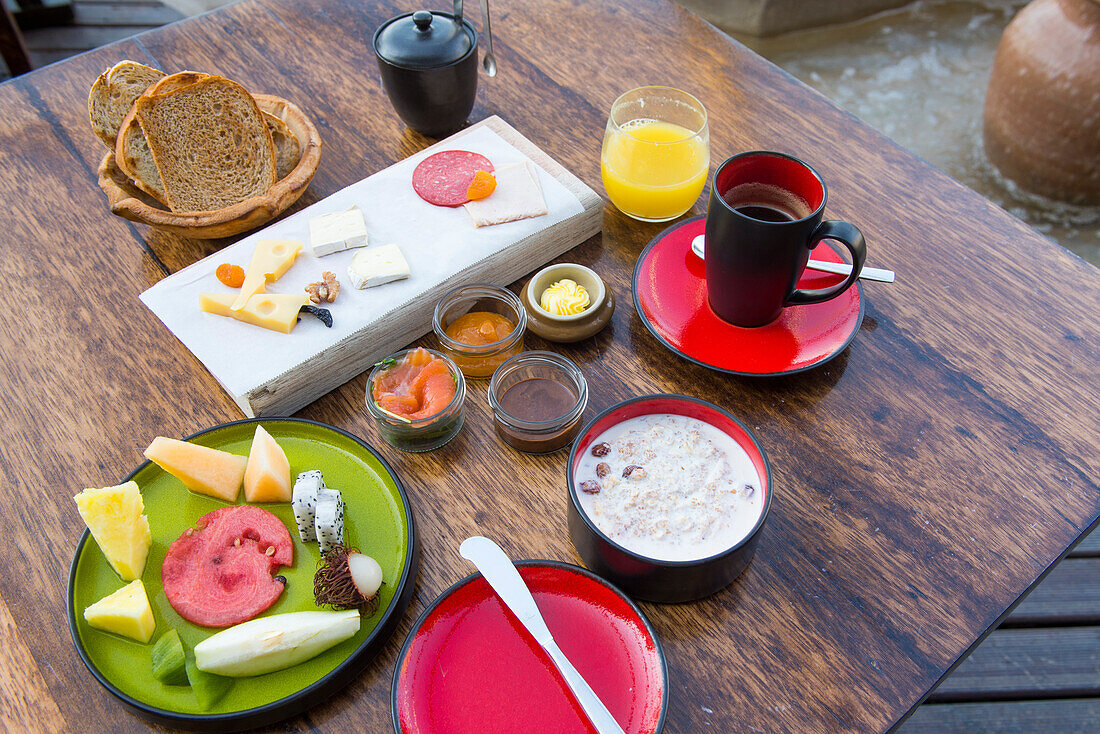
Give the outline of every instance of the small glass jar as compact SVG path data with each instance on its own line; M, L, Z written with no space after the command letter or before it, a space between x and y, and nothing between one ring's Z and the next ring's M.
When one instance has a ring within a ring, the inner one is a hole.
M424 452L436 449L446 444L460 432L464 424L466 387L464 377L455 363L445 355L433 350L426 350L446 362L456 385L456 393L448 405L439 412L422 419L411 420L386 411L376 404L373 394L373 387L376 377L385 370L402 361L410 350L403 350L376 364L368 377L366 389L366 405L371 416L375 419L380 433L386 442L398 449L410 452Z
M522 452L536 454L551 453L569 445L577 435L587 402L587 383L579 368L570 360L555 353L544 351L528 351L508 359L494 373L489 386L488 399L493 412L497 434L505 443Z
M433 329L439 341L441 351L454 360L465 376L473 378L490 377L505 360L522 352L524 347L523 338L527 323L527 314L520 298L506 288L485 284L475 284L456 288L445 295L436 306L433 319ZM514 324L512 332L502 339L483 345L470 345L456 340L445 332L460 316L474 312L488 312L502 316Z

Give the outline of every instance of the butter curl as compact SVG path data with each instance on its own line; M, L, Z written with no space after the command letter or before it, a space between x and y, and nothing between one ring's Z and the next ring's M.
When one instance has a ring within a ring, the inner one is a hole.
M563 279L552 284L544 290L540 298L540 306L549 313L564 316L580 314L590 305L590 296L585 288L572 279Z

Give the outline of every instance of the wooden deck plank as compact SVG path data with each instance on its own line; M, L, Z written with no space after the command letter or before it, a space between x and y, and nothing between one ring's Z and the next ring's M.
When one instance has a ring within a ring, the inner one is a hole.
M1025 598L1004 623L1003 627L1026 627L1056 625L1100 625L1100 558L1065 558L1031 594Z
M1029 701L1000 703L935 704L922 706L897 730L897 734L949 734L957 732L968 734L1019 734L1023 732L1048 732L1060 734L1095 734L1100 716L1100 699L1069 699L1071 700Z
M1100 530L1096 530L1084 538L1079 544L1069 555L1069 557L1095 557L1100 556Z
M129 3L114 2L110 3L79 3L74 6L74 26L139 26L143 29L164 25L185 18L181 13L158 2Z
M26 32L25 36L28 46L32 51L53 49L58 50L72 50L72 55L127 38L148 29L146 26L118 25L109 26L75 26L39 29Z
M1001 629L994 632L961 664L929 699L934 702L982 701L1100 696L1100 626L1036 629Z

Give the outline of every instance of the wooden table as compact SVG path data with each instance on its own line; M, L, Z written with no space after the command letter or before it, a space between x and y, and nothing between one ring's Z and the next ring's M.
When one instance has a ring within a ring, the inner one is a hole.
M777 496L754 562L736 584L704 601L680 606L642 605L664 643L671 681L667 732L881 731L897 724L1091 525L1099 513L1098 272L669 1L514 0L495 6L499 76L482 84L473 120L497 113L599 191L598 150L609 104L622 90L648 83L673 83L698 95L709 108L714 159L755 147L798 153L821 171L831 187L828 215L859 223L870 242L871 264L896 269L898 284L866 286L867 318L849 350L820 369L780 379L736 379L684 362L657 345L628 304L630 276L636 255L661 226L637 224L607 206L603 232L566 255L605 274L621 305L612 326L591 340L558 349L582 365L592 389L589 415L633 394L666 391L692 394L724 405L755 428L772 461ZM381 90L369 44L372 30L407 4L250 0L45 68L0 86L2 281L10 303L0 336L6 542L0 546L0 621L4 629L1 724L9 729L124 730L141 728L84 670L69 640L63 603L69 562L82 526L70 496L84 486L113 484L135 466L152 436L181 436L241 416L230 398L136 298L149 285L225 244L175 239L109 216L94 173L102 149L86 125L86 90L101 70L126 56L172 71L189 68L223 73L256 90L296 99L317 118L326 146L319 172L302 204L310 203L423 147L427 141L403 130ZM362 406L365 378L361 375L298 414L348 429L378 446L407 482L424 544L417 594L395 637L353 686L291 724L300 731L388 731L390 677L403 636L428 602L470 569L455 553L460 539L477 532L499 539L512 556L577 561L565 530L564 454L530 458L503 447L494 437L482 383L471 390L467 429L444 450L408 456L383 445Z

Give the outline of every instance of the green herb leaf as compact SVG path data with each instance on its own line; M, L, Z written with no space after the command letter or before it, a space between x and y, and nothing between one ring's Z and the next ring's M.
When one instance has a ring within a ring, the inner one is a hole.
M374 365L375 368L388 369L395 367L398 363L396 359L392 358L387 358L379 362Z

